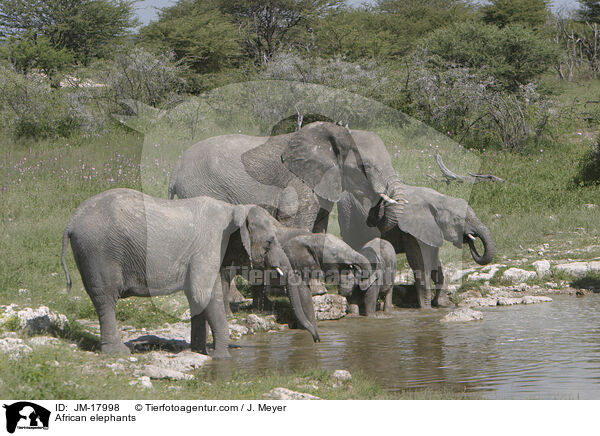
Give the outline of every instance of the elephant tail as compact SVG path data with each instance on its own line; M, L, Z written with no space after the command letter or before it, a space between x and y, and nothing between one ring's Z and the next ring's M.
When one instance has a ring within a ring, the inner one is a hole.
M63 234L62 245L61 263L66 277L67 293L70 293L72 283L70 275L67 266L65 257L67 248L69 241L70 235L69 228L68 225Z

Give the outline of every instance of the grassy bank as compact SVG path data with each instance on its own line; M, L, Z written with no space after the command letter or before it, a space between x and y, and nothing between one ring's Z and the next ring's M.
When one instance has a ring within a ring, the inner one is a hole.
M115 358L75 349L64 344L39 348L20 360L18 365L0 355L0 397L7 399L13 398L42 399L197 399L213 400L224 399L264 399L264 394L277 387L281 387L310 394L320 398L340 400L349 399L403 399L414 400L469 399L474 397L465 393L448 390L385 391L376 381L364 374L354 373L351 381L336 386L331 376L331 371L317 370L298 371L293 373L243 374L231 371L222 376L209 378L200 372L195 373L195 379L186 381L152 380L152 389L144 389L139 384L131 385L133 366L129 361L122 361L123 369L114 371L106 365L115 364Z
M93 307L83 288L70 251L66 259L74 282L70 296L65 293L65 279L60 263L61 236L70 214L84 199L110 188L127 187L140 190L145 186L139 165L150 165L161 182L150 187L167 196L162 186L171 169L172 160L143 161L144 136L125 128L113 130L103 136L42 141L2 142L0 198L0 229L2 253L0 260L0 304L15 303L24 306L46 305L72 320L96 317ZM469 154L470 158L481 163L480 171L493 174L506 180L505 184L483 183L471 186L435 182L426 175L438 172L431 153L424 142L394 153L394 160L401 177L415 183L425 184L448 194L466 196L481 219L489 226L496 241L498 262L527 257L535 261L539 245L549 244L546 257L587 258L600 256L600 247L578 252L570 250L600 244L600 213L586 204L600 205L600 186L581 186L575 183L579 164L596 140L596 130L576 117L570 129L560 132L551 140L547 139L536 149L525 155L496 151ZM181 390L168 389L171 383L159 381L151 392L123 383L123 376L106 368L109 358L85 352L74 352L64 343L59 347L36 351L16 366L0 355L0 392L3 397L24 398L148 398L257 398L274 387L298 387L297 379L328 380L329 374L322 372L252 376L231 375L227 380L206 382L201 376L190 382L178 382ZM387 392L365 376L358 374L350 387L336 388L325 386L317 392L307 391L324 398L363 398L426 399L463 398L462 393L424 391L416 392ZM164 310L179 296L150 299L129 299L118 302L118 320L124 324L151 327L175 321L173 310ZM579 87L570 84L559 98L572 104L575 111L584 111L577 99L590 92L587 83ZM442 252L446 260L461 257L461 252L447 243ZM447 163L457 172L465 174L460 161L448 153ZM406 138L388 132L382 135L390 147ZM472 261L466 251L463 258L468 266ZM163 143L157 142L152 149L159 150ZM332 222L331 227L334 232L338 224Z

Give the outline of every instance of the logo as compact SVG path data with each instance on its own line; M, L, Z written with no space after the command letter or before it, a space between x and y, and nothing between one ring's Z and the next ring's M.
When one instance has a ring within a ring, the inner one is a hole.
M50 416L51 412L43 407L31 402L21 401L23 402L17 402L10 405L2 405L6 410L6 428L9 433L14 433L16 428L23 429L48 429Z

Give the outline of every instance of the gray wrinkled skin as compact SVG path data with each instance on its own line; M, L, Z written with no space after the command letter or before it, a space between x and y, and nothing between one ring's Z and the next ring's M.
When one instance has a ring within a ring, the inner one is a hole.
M70 280L64 259L67 245L70 240L76 264L80 272L84 286L96 309L101 326L101 350L108 353L129 353L127 347L122 343L116 322L115 311L117 299L132 296L152 296L169 294L182 289L188 300L192 316L192 350L206 354L206 323L210 324L215 341L214 358L227 358L229 337L219 271L229 246L234 248L261 269L278 268L291 275L291 267L277 239L268 214L259 207L243 205L236 206L206 197L172 201L154 198L130 189L113 189L94 196L83 202L73 213L64 231L62 261L70 288ZM288 289L294 311L301 325L306 328L318 339L318 335L302 310L297 288Z
M349 193L343 193L338 206L338 217L342 238L351 246L356 249L372 238L379 237L391 242L397 253L405 252L410 266L414 273L419 307L425 308L437 305L440 292L445 288L443 271L439 255L439 249L445 240L451 242L460 249L464 242L468 242L473 258L477 263L486 264L492 260L495 251L494 242L490 232L464 200L443 195L433 189L396 184L404 193L406 202L401 213L398 217L398 225L389 226L381 203L368 212L359 201ZM484 247L484 253L480 255L476 250L469 235L482 240ZM435 285L435 295L432 302L432 280ZM373 227L364 226L364 220L368 214L368 224Z
M361 248L360 253L370 262L372 271L374 271L376 275L375 279L366 290L362 289L358 286L354 286L348 304L358 306L360 313L369 316L374 316L376 310L377 302L379 295L384 296L384 312L390 312L393 307L392 303L394 279L397 268L397 262L395 249L391 243L385 240L379 238L375 238L368 242Z
M350 191L367 210L376 205L381 195L386 193L388 178L395 174L385 145L377 135L369 132L353 131L330 123L316 122L305 126L297 132L271 137L257 137L242 135L227 135L210 138L200 142L183 153L171 177L169 188L169 198L179 197L184 198L205 195L235 204L250 203L262 206L285 226L320 232L326 231L329 213L334 203L338 202L343 191ZM392 213L399 204L390 204L385 213ZM402 193L396 190L393 199L402 201Z

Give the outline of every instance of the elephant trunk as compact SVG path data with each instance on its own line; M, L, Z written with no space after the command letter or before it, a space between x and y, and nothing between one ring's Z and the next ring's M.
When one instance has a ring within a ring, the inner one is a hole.
M312 293L309 287L304 284L302 280L301 274L294 271L283 249L279 245L270 251L267 261L267 266L275 269L281 277L282 282L286 283L286 289L295 316L301 327L309 331L315 342L320 342L320 338L317 330L313 304L312 301Z
M476 218L468 215L467 218L464 237L464 241L468 243L472 257L477 264L484 265L490 263L495 255L495 244L491 233L487 227ZM475 246L474 242L477 237L482 241L484 253L480 255Z
M370 226L376 226L382 234L392 230L399 223L405 202L405 195L402 188L402 183L396 174L387 179L387 185L383 193L379 194L381 198L377 206L371 210L367 223Z
M293 311L300 325L312 335L314 342L320 342L320 338L317 331L313 305L312 300L312 293L309 287L304 284L301 276L297 273L293 272L287 276L287 289Z

